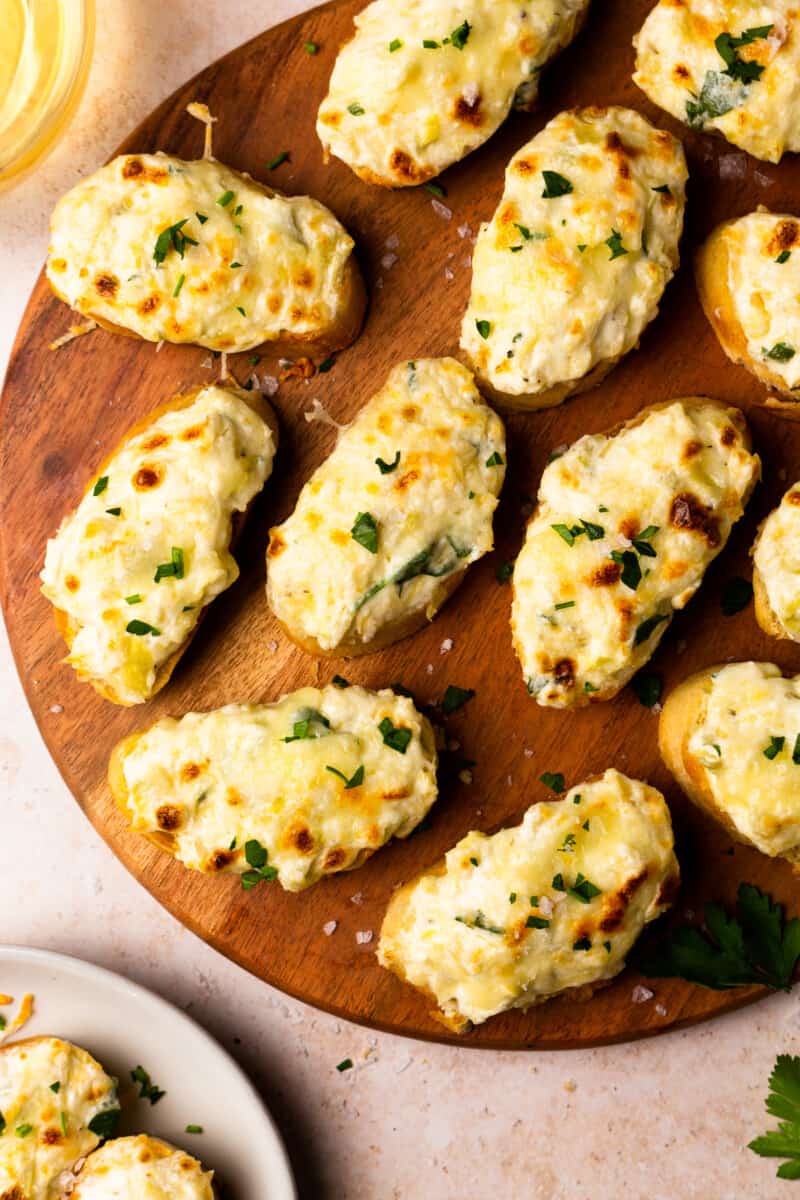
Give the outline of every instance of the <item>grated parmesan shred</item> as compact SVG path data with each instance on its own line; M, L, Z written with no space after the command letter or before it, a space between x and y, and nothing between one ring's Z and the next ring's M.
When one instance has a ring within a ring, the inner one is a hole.
M303 413L306 422L311 423L317 422L341 431L348 426L339 424L327 411L319 399L315 397L312 401L312 408Z
M205 103L195 102L191 102L186 108L187 113L205 125L203 158L209 159L213 158L213 147L212 143L213 135L213 125L217 119L211 115L210 111Z
M98 327L96 321L91 320L79 325L75 324L69 326L67 333L66 333L49 344L49 350L56 350L72 341L93 331Z
M17 1014L7 1026L0 1036L0 1044L19 1030L31 1019L34 1011L34 994L26 993L23 997ZM12 997L2 997L6 1002L11 1003Z

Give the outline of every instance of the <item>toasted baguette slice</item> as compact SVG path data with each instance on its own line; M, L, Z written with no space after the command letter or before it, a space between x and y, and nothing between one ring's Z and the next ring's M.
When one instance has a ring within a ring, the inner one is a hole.
M644 926L672 903L679 881L670 817L663 797L656 789L611 769L570 790L562 800L539 802L529 808L521 824L490 836L473 830L446 854L444 859L400 888L391 898L382 926L378 952L379 962L429 997L437 1007L434 1017L459 1034L505 1010L530 1007L567 991L586 997L622 970L625 957Z
M353 254L354 241L327 207L308 197L287 197L210 158L186 161L160 153L120 156L78 184L59 201L52 216L47 278L55 293L69 305L108 330L158 342L192 343L218 351L242 352L264 344L276 355L322 355L349 345L360 331L366 303L364 284Z
M800 402L800 220L788 214L774 214L762 209L718 225L695 255L695 274L702 307L728 358L749 370L768 387L780 394L766 403L789 410Z
M548 408L596 384L636 345L647 324L656 316L660 299L678 264L687 168L681 143L629 108L583 108L560 113L513 156L506 171L504 193L491 222L482 226L474 249L472 288L459 342L483 389L501 406L526 409Z
M727 0L657 0L633 42L637 52L633 80L654 103L694 129L717 133L757 158L778 163L785 151L800 151L800 105L796 83L800 69L800 44L797 7L788 0L759 5L750 0L740 3Z
M12 1200L52 1200L61 1194L58 1178L98 1146L102 1138L112 1135L119 1113L116 1082L87 1051L59 1038L42 1036L15 1041L0 1047L0 1110L4 1119L0 1133L0 1196Z
M207 605L237 578L239 571L231 552L243 528L249 508L271 472L277 441L277 420L262 394L227 383L198 388L173 398L135 425L95 474L77 508L66 517L47 548L41 590L55 608L56 625L71 650L67 662L106 699L123 706L144 702L165 686L192 637Z
M751 553L754 562L753 579L756 619L764 631L779 639L800 641L800 516L800 485L796 484L787 491L778 507L770 513L760 526Z
M652 656L675 611L684 607L700 585L708 565L724 547L734 522L741 516L760 473L760 460L752 453L749 433L741 411L698 396L650 406L608 433L583 437L546 467L541 480L538 498L513 575L512 632L529 693L544 706L577 707L612 698Z
M510 0L374 0L355 16L355 35L341 47L331 77L329 91L318 113L317 131L325 151L341 159L365 182L385 187L406 187L427 181L484 143L500 126L513 107L531 109L535 105L541 68L576 36L588 12L589 0L538 0L532 5Z
M502 422L482 401L470 371L451 358L418 360L396 366L383 386L339 437L336 448L305 484L291 517L271 531L267 557L267 593L270 606L290 638L314 655L353 656L376 651L425 627L462 579L467 568L493 547L492 519L505 473L505 436Z
M344 688L330 685L323 689L305 688L268 705L232 705L210 713L190 713L178 720L165 718L143 732L128 737L115 747L108 770L111 791L131 826L194 870L214 874L224 871L244 876L245 887L258 881L248 843L260 846L261 866L287 890L300 891L330 873L356 868L393 836L406 837L425 816L437 796L435 739L430 725L409 700L388 690L375 693L356 686Z
M690 799L726 828L737 841L753 846L769 856L786 858L796 869L800 864L800 792L798 788L797 741L800 730L800 678L784 678L776 665L766 663L742 662L714 666L692 675L671 692L664 705L659 724L659 746L663 760Z
M152 1136L140 1134L112 1140L89 1156L76 1174L74 1184L69 1194L73 1200L120 1200L124 1197L133 1200L214 1200L219 1195L213 1184L213 1172L205 1170L200 1162L185 1151Z

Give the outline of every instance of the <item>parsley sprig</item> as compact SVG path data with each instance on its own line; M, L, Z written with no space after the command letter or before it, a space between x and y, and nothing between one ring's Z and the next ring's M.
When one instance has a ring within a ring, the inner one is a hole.
M241 878L243 890L251 890L262 881L271 882L277 877L278 873L277 869L268 865L268 852L256 839L246 841L245 848L245 859L251 869L244 873Z
M132 1081L140 1086L139 1097L150 1101L151 1105L154 1105L166 1094L164 1090L159 1088L153 1083L149 1074L140 1064L135 1069L130 1072Z
M703 928L679 926L641 959L639 965L644 975L661 978L680 978L716 990L753 985L789 990L792 984L794 969L800 954L800 918L785 920L783 907L753 885L742 882L738 888L735 915L729 914L720 903L712 902L705 905Z
M778 1127L748 1143L748 1148L761 1156L787 1159L777 1169L777 1177L783 1179L800 1179L800 1056L778 1055L769 1080L769 1093L765 1105L768 1114L782 1119Z
M153 253L153 257L157 265L161 265L165 260L171 249L175 250L183 260L187 246L197 246L198 242L190 236L182 232L190 218L186 218L168 227L160 233L156 241Z

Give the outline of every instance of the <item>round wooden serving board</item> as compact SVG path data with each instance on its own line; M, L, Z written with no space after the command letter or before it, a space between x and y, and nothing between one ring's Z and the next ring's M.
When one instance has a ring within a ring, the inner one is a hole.
M742 879L765 887L794 913L800 912L800 888L787 865L733 844L687 803L659 761L655 717L628 688L614 701L572 713L542 710L529 698L510 642L510 587L495 581L497 565L515 558L523 538L526 507L552 449L630 417L647 403L704 393L745 408L764 464L764 482L697 596L670 628L652 664L670 687L700 666L729 658L769 659L794 672L800 669L800 648L771 640L757 628L751 608L730 619L721 615L720 592L732 574L750 575L747 553L758 523L800 472L800 426L761 406L765 393L749 374L728 364L700 309L690 269L692 249L717 221L764 205L785 212L800 194L800 161L791 157L779 167L760 164L714 138L690 132L651 106L632 83L632 37L651 6L649 0L598 1L580 39L544 74L540 109L513 116L489 144L442 177L453 219L438 214L424 189L389 192L366 186L336 160L326 167L313 126L337 50L364 0L340 0L272 29L209 68L163 104L121 147L125 152L163 149L192 159L201 152L202 128L184 112L191 99L205 101L217 117L214 151L221 160L292 193L309 193L329 205L353 234L372 298L366 328L328 374L283 383L275 400L283 433L277 464L238 551L242 578L214 605L170 685L149 705L125 710L104 701L60 662L65 651L37 582L46 543L102 459L136 420L172 394L216 377L220 365L202 349L149 344L99 331L52 353L47 345L65 331L71 316L40 277L27 309L8 370L2 412L2 600L22 683L48 746L83 810L130 870L178 918L215 947L273 985L338 1015L398 1033L488 1048L575 1047L633 1038L702 1020L763 994L757 988L716 993L675 981L654 981L655 1001L634 1005L630 993L640 978L631 968L587 1004L566 999L496 1018L460 1040L444 1032L418 994L379 967L373 951L385 906L394 886L433 861L470 829L516 823L530 804L546 797L541 772L563 771L569 786L613 764L665 791L673 813L684 884L676 916L708 899L730 900ZM553 410L508 417L509 473L495 523L497 550L472 569L453 599L426 632L356 663L314 661L283 637L264 602L264 553L268 526L287 517L303 483L333 447L334 430L302 418L317 396L338 421L351 419L398 360L454 353L469 286L471 237L496 208L508 157L563 107L610 103L631 105L684 139L691 173L682 269L666 291L660 315L635 351L599 387ZM447 772L428 827L379 851L360 871L327 879L299 896L266 885L246 894L235 877L209 878L189 871L126 829L105 785L108 754L117 739L163 716L240 701L271 700L302 685L328 681L337 672L373 688L401 681L423 703L439 700L448 683L476 689L476 699L448 719L448 735L475 764L470 785ZM229 361L241 381L252 371L246 355ZM270 173L265 163L286 149L291 160ZM385 258L392 237L400 238L396 264ZM263 359L256 372L278 374L278 363ZM359 930L375 931L373 944L356 944ZM339 922L333 937L322 932L330 919ZM316 57L303 50L311 39L320 45Z

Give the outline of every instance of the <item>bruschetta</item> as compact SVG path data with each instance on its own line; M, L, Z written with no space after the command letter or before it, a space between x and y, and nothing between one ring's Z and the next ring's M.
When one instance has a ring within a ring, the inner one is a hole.
M800 57L797 7L792 0L771 0L765 3L740 0L658 0L634 40L637 53L633 80L654 103L694 129L716 131L737 147L764 161L779 162L784 152L800 150L800 94L797 87Z
M571 41L583 23L590 0L381 0L373 0L355 18L355 35L342 46L333 70L328 93L320 108L316 127L326 154L337 156L366 182L386 187L410 186L429 180L482 144L498 129L513 107L529 109L535 105L540 73L547 62Z
M270 475L277 442L277 426L273 412L260 393L225 383L198 388L172 399L134 427L95 474L79 504L48 543L42 576L42 592L55 607L56 623L69 648L67 662L105 698L124 706L148 700L167 683L208 604L239 576L231 551L250 505Z
M471 294L463 320L460 345L485 392L501 406L529 409L548 408L600 382L622 356L635 348L645 327L655 317L664 289L678 266L687 170L681 142L629 108L613 107L563 111L514 155L506 170L504 194L491 221L481 226L474 252Z
M188 1153L152 1136L141 1134L112 1140L88 1157L77 1172L69 1194L72 1200L166 1200L215 1200L217 1193L213 1185L213 1172L205 1170L200 1162Z
M106 329L156 342L190 343L218 351L242 352L265 344L273 354L325 354L353 342L360 328L366 303L363 281L353 255L354 242L334 215L322 204L306 196L285 196L212 158L188 161L159 153L121 155L72 188L57 204L52 219L46 274L54 293L78 312Z
M423 992L438 1008L432 1015L458 1034L508 1009L525 1009L568 991L584 997L623 970L625 957L646 923L658 917L674 899L680 881L669 812L660 791L611 769L605 774L570 789L562 799L532 804L520 825L492 834L471 831L435 866L400 888L391 899L383 922L378 951L380 963Z
M36 1037L13 1042L0 1048L0 1196L8 1200L54 1200L62 1195L59 1177L97 1147L102 1139L112 1135L119 1115L116 1083L85 1050L56 1037Z
M748 369L770 388L796 403L800 402L800 219L788 214L776 214L760 209L754 213L720 224L698 250L695 261L697 286L703 309L727 356Z
M734 522L740 517L760 473L760 460L752 451L742 412L698 397L651 406L613 432L582 437L547 466L542 477L538 498L513 575L512 631L529 692L541 706L575 707L612 698L653 654L674 613L685 606L700 585L707 566L724 547Z
M418 360L395 366L384 386L341 433L334 450L304 486L291 517L271 530L267 557L267 591L270 607L289 636L307 651L319 655L351 656L373 652L416 631L430 621L464 576L467 567L493 548L492 518L505 474L505 436L501 420L482 402L470 372L452 358Z
M188 714L178 720L167 718L117 744L108 769L111 791L133 830L145 835L193 870L214 874L225 872L240 874L246 887L264 879L276 879L287 891L301 891L329 873L356 868L392 836L406 837L425 816L437 796L435 743L431 726L409 699L389 691L371 692L359 687L328 686L323 689L304 688L268 705L231 705L213 712Z
M690 676L668 695L659 721L659 744L663 760L689 798L727 829L732 836L771 857L782 857L800 868L800 677L785 678L778 667L770 663L738 662L714 666Z
M779 506L771 512L762 524L751 552L754 564L753 581L756 619L763 630L776 638L800 642L800 485L794 485L784 496Z

